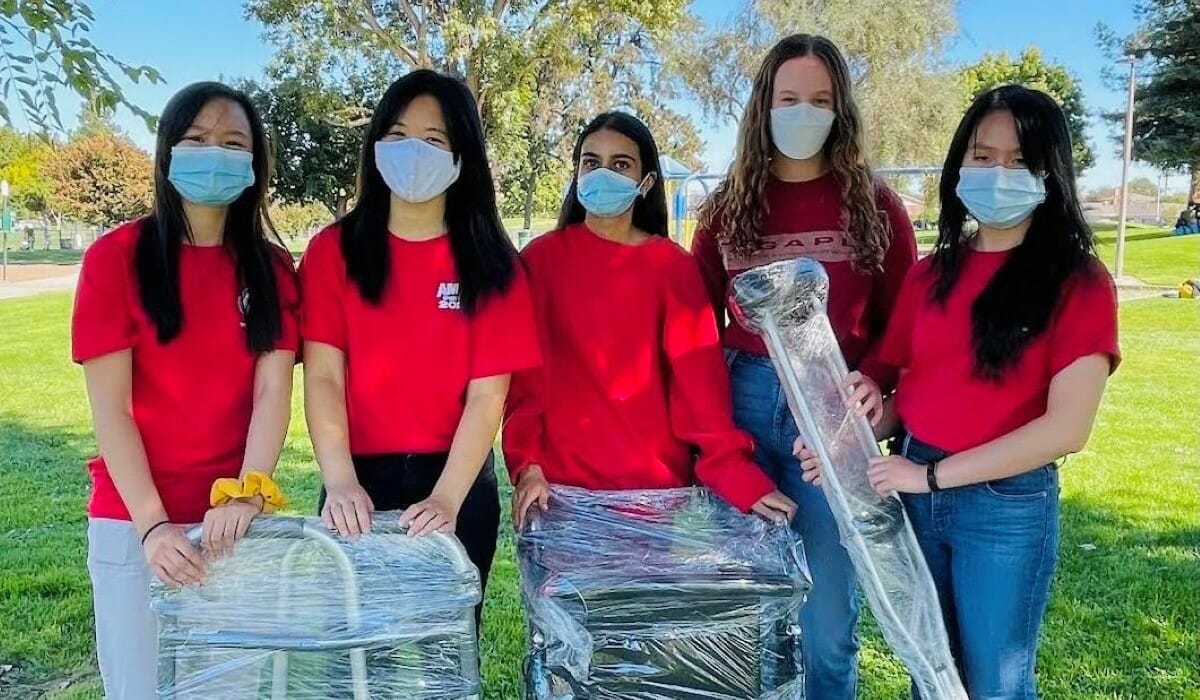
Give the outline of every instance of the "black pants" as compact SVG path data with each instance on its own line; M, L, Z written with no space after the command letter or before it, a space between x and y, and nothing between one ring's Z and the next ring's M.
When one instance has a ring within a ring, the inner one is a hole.
M429 454L400 454L353 456L358 481L371 499L376 511L402 510L429 497L443 471L447 457L446 453ZM494 457L490 452L477 479L470 489L459 511L455 533L480 574L481 591L485 591L496 549L501 509L494 469ZM323 487L319 495L318 512L323 508L326 495ZM480 622L482 603L476 609L477 630Z

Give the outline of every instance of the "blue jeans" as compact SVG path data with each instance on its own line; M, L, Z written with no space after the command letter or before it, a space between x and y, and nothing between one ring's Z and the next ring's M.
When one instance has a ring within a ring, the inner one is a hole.
M1040 625L1047 606L1052 575L1057 564L1059 533L1059 487L1057 466L1048 465L1008 478L931 493L902 495L902 499L938 591L953 653L971 700L1035 700L1037 696L1034 670ZM921 464L945 457L945 453L906 436L892 449Z
M741 351L728 351L733 395L734 418L738 426L752 435L756 444L756 461L783 493L797 503L798 511L792 526L801 539L814 585L801 612L802 648L806 682L806 697L815 700L854 700L856 690L858 642L854 634L858 615L855 572L846 550L841 546L836 522L821 489L802 480L799 463L791 452L798 433L779 380L769 358Z

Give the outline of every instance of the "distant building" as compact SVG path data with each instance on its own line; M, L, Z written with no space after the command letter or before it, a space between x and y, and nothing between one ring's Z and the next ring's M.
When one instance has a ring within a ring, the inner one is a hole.
M920 198L904 192L897 192L905 208L910 220L915 221L923 219L926 209L925 201Z
M1102 221L1116 221L1119 217L1121 187L1116 187L1109 192L1096 196L1087 197L1081 204L1086 219L1091 223ZM1150 224L1156 223L1170 215L1170 211L1160 214L1158 200L1155 196L1130 191L1127 206L1127 218L1132 221Z

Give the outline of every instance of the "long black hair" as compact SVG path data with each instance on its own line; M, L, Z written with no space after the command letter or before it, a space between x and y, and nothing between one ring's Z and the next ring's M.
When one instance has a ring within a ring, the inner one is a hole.
M461 309L470 315L487 295L507 290L514 276L517 252L500 219L477 104L469 89L459 79L421 68L393 82L377 105L365 137L359 167L358 202L342 219L341 247L349 278L355 282L362 297L370 303L379 304L390 274L388 219L391 193L376 166L375 143L383 139L406 107L415 99L426 94L438 101L446 126L450 147L461 168L457 180L446 190L445 221L459 282Z
M1004 110L1012 113L1024 162L1030 171L1045 178L1046 200L1034 210L1029 230L973 304L971 313L976 374L997 381L1006 369L1016 363L1025 347L1047 329L1065 282L1076 273L1089 270L1094 257L1095 237L1083 218L1076 189L1070 134L1064 113L1055 101L1043 92L1011 84L983 93L971 104L956 130L944 166L940 184L941 210L939 220L939 235L932 258L935 279L930 293L933 301L944 305L959 279L965 258L967 209L955 192L965 155L982 119L993 111Z
M249 122L255 181L229 206L224 225L223 245L234 257L240 294L245 294L244 320L247 345L255 353L273 351L282 333L280 297L275 275L280 257L287 254L267 215L267 193L271 164L269 146L260 116L246 94L220 83L200 82L184 87L165 106L158 125L154 173L154 210L143 222L136 252L136 263L140 300L156 331L159 343L167 343L179 335L184 321L179 278L181 247L184 241L194 241L184 210L182 197L168 179L172 148L178 144L203 108L213 100L227 100L241 107Z
M582 147L586 138L595 132L606 129L622 134L637 144L644 177L652 172L655 176L654 184L648 192L636 200L633 206L633 226L639 230L652 235L668 237L668 221L665 188L660 166L659 153L656 143L648 127L635 116L621 111L608 111L594 118L581 132L574 147L572 158L573 166L572 180L561 210L557 225L559 229L584 221L586 212L577 197L577 184Z

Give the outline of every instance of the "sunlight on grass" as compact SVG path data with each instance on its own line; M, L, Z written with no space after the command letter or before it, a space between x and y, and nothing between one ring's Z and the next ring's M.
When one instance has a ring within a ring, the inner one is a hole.
M1124 304L1120 315L1125 362L1113 378L1091 444L1064 468L1062 555L1038 668L1046 698L1200 698L1200 443L1196 439L1200 378L1200 302L1157 299ZM1 697L97 698L99 693L93 665L89 586L84 566L85 459L94 450L80 372L67 358L68 294L0 302L0 517L0 663L15 666L0 682ZM520 660L525 643L511 533L505 528L488 595L482 648L488 698L517 698L520 693ZM1140 241L1129 249L1129 268L1148 270L1147 279L1168 281L1195 267L1200 254L1200 237ZM313 512L318 481L300 411L300 391L279 477L301 513ZM863 625L862 698L906 698L907 680L868 618Z

